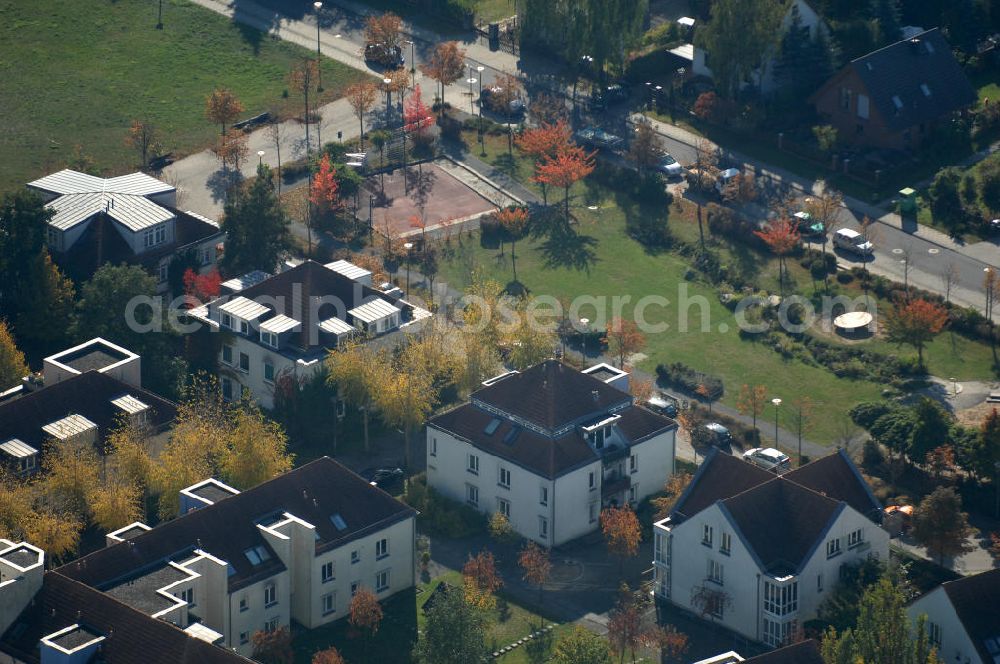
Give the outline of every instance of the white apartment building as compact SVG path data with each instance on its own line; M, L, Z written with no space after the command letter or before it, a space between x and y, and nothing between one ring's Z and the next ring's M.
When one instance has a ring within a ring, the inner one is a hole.
M307 261L274 276L258 272L223 283L225 295L191 311L193 317L223 335L218 358L218 376L223 395L228 399L236 399L246 390L261 407L272 409L275 404L275 385L284 376L303 382L322 370L327 352L348 340L388 336L404 330L416 321L429 317L430 313L401 299L371 287L371 273L346 261L338 261L325 265Z
M926 615L926 629L930 642L935 646L942 661L963 664L994 664L1000 661L1000 568L946 582L912 602L907 610L915 626L918 616Z
M718 623L746 637L776 647L785 644L798 626L815 617L819 606L840 578L840 568L874 556L887 560L889 536L880 526L881 508L847 454L841 451L779 476L716 450L706 459L668 518L654 524L654 596L660 600Z
M104 263L139 263L156 277L161 291L167 290L169 266L176 256L184 255L201 272L208 272L214 265L226 237L218 223L190 211L181 211L176 208L176 187L140 172L112 178L103 178L66 169L31 182L26 186L42 195L46 208L54 211L46 230L47 245L56 261L74 278L85 279Z
M612 505L636 504L645 497L660 490L674 469L676 422L636 405L632 396L615 385L628 388L620 375L602 379L606 371L585 373L552 359L524 371L504 374L485 382L482 388L472 394L469 402L429 420L427 428L427 483L447 497L468 504L485 513L502 512L518 533L545 546L556 546L598 529L600 509Z
M148 616L169 622L246 656L252 652L252 634L289 625L292 620L310 629L347 616L352 596L361 587L371 589L381 601L415 584L415 511L326 456L242 493L212 478L180 491L181 516L153 528L137 522L108 535L108 546L56 570L62 575L88 586Z

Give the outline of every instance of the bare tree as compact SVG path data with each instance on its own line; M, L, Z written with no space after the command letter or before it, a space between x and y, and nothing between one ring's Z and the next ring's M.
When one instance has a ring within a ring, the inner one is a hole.
M360 147L363 152L364 148L364 116L370 111L376 100L378 92L377 85L369 80L366 80L349 86L346 91L346 96L354 112L355 116L359 121L360 129Z
M284 136L284 128L280 120L276 114L272 114L273 121L266 127L267 135L274 144L276 151L277 167L276 171L277 185L277 193L280 199L282 178L281 173L281 142Z
M310 152L311 147L309 135L310 114L309 107L309 94L314 89L317 78L317 65L316 61L310 58L303 58L298 62L289 75L289 79L292 87L296 90L303 94L304 102L304 111L303 122L305 123L306 137L306 154Z
M149 154L156 149L157 139L157 134L155 126L151 123L144 120L134 119L131 124L125 141L126 145L133 148L138 152L141 159L141 169L146 170L149 164Z
M958 287L960 280L959 271L957 267L953 262L949 262L944 267L941 274L942 283L945 290L945 296L946 302L950 302L950 294L952 289Z
M722 617L726 608L731 608L733 601L731 596L707 578L703 583L692 588L691 599L691 607L703 618L713 619Z

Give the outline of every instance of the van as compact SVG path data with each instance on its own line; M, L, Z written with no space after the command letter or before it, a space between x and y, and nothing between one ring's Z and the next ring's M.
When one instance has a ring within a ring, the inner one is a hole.
M873 246L871 242L867 241L861 233L851 229L840 229L835 232L833 240L834 245L842 249L859 255L863 257L872 255L873 251Z
M724 426L715 422L710 422L703 425L707 440L711 441L711 444L717 447L725 447L731 445L733 438L731 432Z
M653 411L670 418L675 418L678 413L678 404L676 399L667 395L658 393L649 397L645 404L646 408Z
M722 171L718 174L715 185L716 189L720 195L724 193L726 188L734 179L740 175L740 171L735 168L730 168Z

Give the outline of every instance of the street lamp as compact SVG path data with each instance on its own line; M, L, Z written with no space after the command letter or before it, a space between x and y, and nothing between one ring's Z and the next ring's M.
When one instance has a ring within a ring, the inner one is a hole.
M583 355L586 359L587 352L587 348L588 332L590 320L585 317L580 317L580 323L582 328L583 338Z
M662 87L661 85L656 85L655 88L656 93L654 105L654 109L658 114L662 105L661 101Z
M650 81L646 81L645 84L647 93L646 96L646 107L648 111L651 105L652 93L652 84Z
M481 146L482 153L485 154L484 137L482 111L483 113L482 92L482 85L483 73L485 70L485 66L480 65L476 68L479 75L479 122L478 135Z
M414 48L414 41L410 40L406 40L403 42L410 45L411 56L410 58L411 66L410 70L411 76L411 89L415 84L415 75L416 71L415 67Z
M671 121L673 124L675 121L676 106L675 97L675 90L677 86L676 82L678 77L681 81L682 86L683 84L683 80L686 70L684 67L679 67L675 72L675 77L671 85L670 95L671 95L670 101Z
M993 270L990 266L983 269L985 276L984 280L985 302L984 312L987 320L992 328L992 322L994 294L995 283L993 277Z
M263 150L256 151L259 158L259 167L262 166L262 159L265 153L265 151Z
M406 251L406 266L407 270L406 275L406 291L407 295L409 294L410 282L410 271L411 251L414 245L412 242L406 242L403 246Z
M318 0L313 3L316 12L317 36L317 69L318 79L317 92L323 92L322 77L322 70L320 44L320 12L324 3Z
M158 20L156 25L156 29L161 30L163 29L162 14L162 8L163 0L159 0L158 7Z
M477 78L472 76L472 66L470 65L468 66L469 76L466 81L469 85L470 109L470 114L474 115L475 113L474 109L473 92L473 85L477 82Z
M782 399L775 397L771 401L774 406L775 410L775 445L777 449L778 443L778 411L779 407L782 403Z
M391 114L391 110L390 106L391 102L391 89L392 79L388 77L384 77L383 82L386 87L386 122L388 123L389 118Z

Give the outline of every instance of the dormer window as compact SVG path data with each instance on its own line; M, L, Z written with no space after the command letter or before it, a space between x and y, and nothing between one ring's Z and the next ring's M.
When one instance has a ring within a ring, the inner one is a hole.
M233 329L233 319L231 315L224 312L221 317L221 322L222 326L229 329Z
M143 235L143 244L144 248L148 248L159 245L165 241L166 230L164 224L158 224L158 225L145 229Z
M146 404L130 394L126 394L112 400L111 403L120 411L126 415L133 426L143 426L149 423L150 411L150 407Z
M607 429L602 427L602 428L590 432L588 436L590 444L599 450L603 448L605 444Z
M273 348L278 348L278 338L275 334L261 330L260 337L261 342Z
M245 335L249 335L250 329L248 321L240 321L240 330L241 334Z

